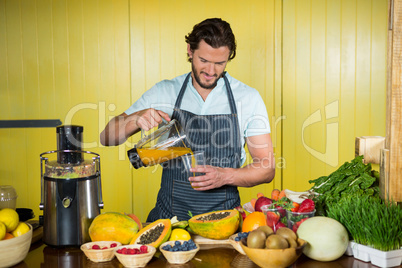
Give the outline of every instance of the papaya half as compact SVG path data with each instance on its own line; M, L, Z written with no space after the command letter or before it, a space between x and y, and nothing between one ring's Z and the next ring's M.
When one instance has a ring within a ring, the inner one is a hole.
M138 231L138 226L136 222L131 218L121 213L113 212L105 212L95 217L90 226L88 231L90 237L92 241L117 241L123 244L127 244L131 241L134 236Z
M191 229L194 233L206 238L220 240L227 239L238 230L239 224L239 212L236 210L221 210L197 215L188 220L189 225Z
M170 236L172 228L171 227L171 223L170 219L161 219L149 224L141 229L131 240L130 244L136 244L149 245L158 248L160 245L168 240Z

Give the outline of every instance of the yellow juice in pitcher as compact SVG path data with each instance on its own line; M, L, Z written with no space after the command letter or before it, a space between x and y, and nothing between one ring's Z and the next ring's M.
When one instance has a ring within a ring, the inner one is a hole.
M192 150L190 148L182 147L171 147L163 149L147 148L137 148L137 152L143 163L146 166L159 164L168 160L187 154L192 154Z

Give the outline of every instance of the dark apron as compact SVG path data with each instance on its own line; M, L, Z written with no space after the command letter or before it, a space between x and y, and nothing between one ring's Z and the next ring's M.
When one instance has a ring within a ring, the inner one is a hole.
M190 148L194 151L205 151L206 164L219 167L224 167L239 168L241 163L241 150L240 131L236 106L230 85L225 75L223 75L227 91L231 114L207 115L197 115L180 109L182 99L191 73L186 77L176 101L173 113L172 118L178 120L185 130ZM236 186L225 185L219 188L205 191L197 191L192 188L180 157L179 157L163 163L163 170L161 182L161 187L159 191L155 208L153 208L148 216L147 222L152 222L158 219L166 219L175 216L180 220L187 220L191 217L187 214L190 210L193 215L219 210L232 209L240 204L240 198L238 190Z

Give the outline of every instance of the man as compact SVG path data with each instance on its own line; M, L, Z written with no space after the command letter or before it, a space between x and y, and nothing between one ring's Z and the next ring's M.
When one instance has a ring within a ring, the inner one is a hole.
M150 212L147 221L151 222L161 218L170 218L176 215L181 220L189 219L188 211L195 215L216 210L232 209L241 204L237 187L250 187L272 181L275 174L275 166L267 112L262 99L258 92L225 73L225 66L236 56L236 41L229 23L217 18L205 20L193 27L193 31L186 36L188 60L191 64L191 72L172 79L159 82L150 89L125 112L111 120L101 134L101 144L106 145L116 145L124 143L126 139L141 129L148 130L160 124L164 120L177 119L184 128L192 150L205 152L208 165L203 168L193 168L192 172L206 173L205 175L189 178L183 171L184 167L179 158L171 160L163 169L161 184L155 208ZM253 163L240 168L246 158L244 147L245 142L253 159Z

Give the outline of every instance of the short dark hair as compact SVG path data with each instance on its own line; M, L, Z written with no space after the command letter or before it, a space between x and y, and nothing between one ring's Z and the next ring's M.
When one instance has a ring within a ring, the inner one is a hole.
M223 46L227 46L230 50L229 61L233 59L236 55L236 40L229 23L219 18L209 18L199 23L194 26L192 32L188 34L185 38L186 43L190 45L191 52L198 49L200 41L203 40L209 45L214 48L218 48ZM188 54L188 61L191 62L191 59Z

